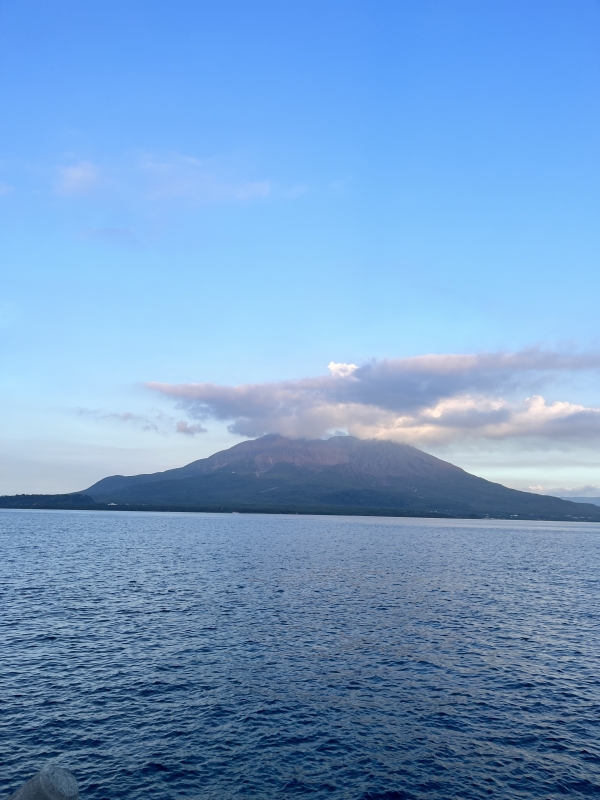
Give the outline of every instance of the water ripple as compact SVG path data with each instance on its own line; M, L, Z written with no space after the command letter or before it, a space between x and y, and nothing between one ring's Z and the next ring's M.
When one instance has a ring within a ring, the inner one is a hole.
M76 773L84 799L327 797L371 800L588 797L600 794L600 526L550 523L464 522L263 516L1 511L0 520L0 793L8 794L49 759L56 757Z

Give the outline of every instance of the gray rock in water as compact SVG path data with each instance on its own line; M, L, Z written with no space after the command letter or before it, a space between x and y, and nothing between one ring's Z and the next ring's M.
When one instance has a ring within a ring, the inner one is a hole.
M7 800L78 800L79 796L77 781L71 772L54 764L48 764L36 775L10 796Z

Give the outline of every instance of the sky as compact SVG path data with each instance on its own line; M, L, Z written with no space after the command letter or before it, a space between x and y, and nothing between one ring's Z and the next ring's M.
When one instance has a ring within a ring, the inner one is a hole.
M265 432L314 437L343 434L405 441L487 478L515 488L600 495L600 342L598 300L600 285L600 6L597 0L225 0L30 0L0 0L0 493L77 491L107 475L149 472L176 467Z

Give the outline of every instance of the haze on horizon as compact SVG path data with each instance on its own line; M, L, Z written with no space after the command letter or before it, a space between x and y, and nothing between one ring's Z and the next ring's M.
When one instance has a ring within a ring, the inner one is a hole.
M4 113L0 150L0 340L1 346L0 493L75 491L111 474L150 472L176 467L265 432L319 438L336 432L408 442L483 477L517 488L600 495L600 342L597 305L600 283L600 50L600 5L592 0L547 0L321 2L96 0L86 3L5 0L0 9L0 102Z

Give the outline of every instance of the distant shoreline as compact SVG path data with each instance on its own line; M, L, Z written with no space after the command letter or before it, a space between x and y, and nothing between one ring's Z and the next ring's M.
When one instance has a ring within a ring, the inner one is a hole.
M435 511L427 512L405 511L396 509L374 508L314 507L309 508L235 505L229 506L186 506L168 505L96 503L88 496L80 494L71 495L26 495L0 496L0 510L51 510L123 512L198 513L234 514L258 514L312 516L343 516L352 517L363 516L389 518L444 519L527 521L570 522L599 522L597 518L584 515L544 515L506 514L484 515L472 514L454 515Z

